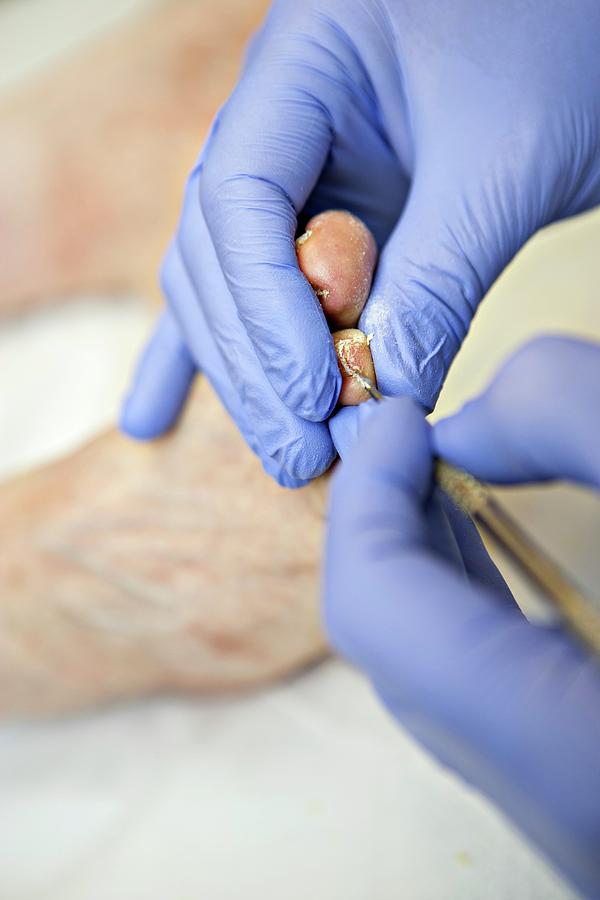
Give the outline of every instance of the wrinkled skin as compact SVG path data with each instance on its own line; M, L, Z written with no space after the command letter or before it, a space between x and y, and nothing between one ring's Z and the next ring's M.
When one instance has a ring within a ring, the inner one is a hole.
M209 692L251 688L315 662L327 653L316 608L325 478L300 492L284 492L266 479L203 378L194 387L191 405L177 429L152 447L135 444L112 431L60 462L0 486L0 714L52 713L158 690ZM4 105L0 120L14 141L0 149L24 176L10 181L7 166L0 167L0 206L19 257L0 273L0 315L46 302L66 291L128 286L139 290L154 277L160 237L174 196L172 174L185 164L186 147L195 145L198 120L188 122L190 96L196 99L207 122L220 90L225 94L251 15L246 12L231 27L232 5L216 10L205 28L196 30L197 5L179 0L180 18L161 7L95 49ZM342 211L327 214L320 260L330 271L339 309L352 308L348 321L354 325L367 296L356 302L356 277L370 283L375 258L361 255L373 242L363 224ZM146 150L127 173L114 147L115 138ZM161 84L141 116L138 101L152 68ZM77 167L98 172L76 199ZM343 274L336 268L339 240L353 248ZM195 88L218 64L219 76L203 94ZM49 90L62 114L56 119L47 112ZM109 74L100 82L95 71L110 58ZM94 109L85 100L90 89L97 102ZM117 79L129 87L114 93ZM319 263L319 237L312 244Z
M149 447L135 444L113 431L66 459L0 487L0 713L47 713L160 689L207 691L246 688L281 676L321 658L326 651L317 613L318 577L325 484L317 482L301 492L284 491L267 479L205 381L198 380L190 408L176 433Z
M0 712L48 712L160 689L210 691L247 688L281 676L320 658L325 652L317 608L317 580L326 478L313 482L300 492L286 492L266 478L205 380L199 378L189 410L175 432L153 445L136 444L113 431L59 463L0 487L0 580L3 589L0 617ZM336 334L363 338L352 363L374 378L366 337L352 328ZM339 295L339 308L356 307L354 291L346 287ZM334 252L326 239L321 246L322 259L331 261ZM355 402L353 379L349 378L347 402ZM363 252L355 252L357 267ZM349 220L348 234L357 226Z

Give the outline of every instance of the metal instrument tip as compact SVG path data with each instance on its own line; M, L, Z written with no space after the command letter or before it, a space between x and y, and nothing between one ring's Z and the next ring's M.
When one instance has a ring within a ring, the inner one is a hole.
M374 384L372 380L362 373L357 369L353 369L352 374L363 388L367 391L372 398L379 402L385 399L383 395Z

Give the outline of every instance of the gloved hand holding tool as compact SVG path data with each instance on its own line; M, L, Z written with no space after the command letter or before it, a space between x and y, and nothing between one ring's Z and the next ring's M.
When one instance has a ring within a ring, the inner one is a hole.
M525 346L505 364L486 391L456 414L430 428L415 402L406 397L363 408L360 439L347 453L333 481L325 577L325 616L330 640L336 649L366 671L390 712L435 756L493 799L587 897L600 897L600 670L596 661L559 627L542 627L526 622L468 520L432 487L433 453L485 480L504 484L565 478L600 490L599 346L570 338L541 338Z

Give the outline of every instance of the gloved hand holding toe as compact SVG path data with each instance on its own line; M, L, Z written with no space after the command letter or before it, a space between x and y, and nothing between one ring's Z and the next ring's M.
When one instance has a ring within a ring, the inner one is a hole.
M537 0L521 4L458 0L363 0L276 0L249 52L239 83L219 115L189 183L175 243L189 282L183 292L167 289L167 300L195 366L204 370L205 327L219 352L264 462L294 480L319 476L336 455L323 423L337 406L341 383L329 330L313 289L298 267L293 241L311 215L333 208L349 209L371 229L381 253L379 269L358 327L373 336L371 349L383 393L408 395L429 411L480 301L503 268L533 233L552 221L586 210L600 202L600 7L596 0ZM134 407L148 409L148 423L130 428L126 407L122 426L133 433L160 433L166 420L148 402ZM146 391L160 412L163 401L148 358L145 379L137 381L132 392ZM163 351L155 363L164 372Z
M270 382L262 376L259 360L245 330L231 324L227 307L222 301L222 274L214 263L202 273L199 258L193 257L189 268L178 242L173 243L163 266L162 281L166 296L172 298L172 308L163 314L139 364L134 383L122 413L122 428L140 440L156 436L174 424L196 369L192 360L202 360L202 369L213 385L253 451L259 455L266 471L284 486L296 487L328 469L336 454L326 423L306 420L290 411L276 394ZM369 293L377 252L372 234L360 220L345 211L333 211L320 214L297 241L299 276L307 283L336 366L336 406L362 402L368 396L352 378L349 364L374 378L368 338L354 328L330 333L329 328L341 323L356 325ZM183 215L197 219L185 232L207 248L212 247L201 211L187 200ZM204 280L203 304L196 303L193 287L194 278ZM190 352L182 337L183 333L195 335ZM300 342L304 333L298 324L297 338Z

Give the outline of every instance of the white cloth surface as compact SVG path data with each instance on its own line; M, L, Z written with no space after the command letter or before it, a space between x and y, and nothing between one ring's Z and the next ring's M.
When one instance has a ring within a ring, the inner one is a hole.
M359 675L339 662L332 662L300 677L253 696L225 702L197 702L163 698L43 724L0 726L0 900L161 900L165 898L221 900L484 900L566 900L574 895L487 803L430 760L382 711ZM0 392L0 475L56 455L113 418L129 367L149 318L139 304L90 298L85 302L23 319L0 329L3 386ZM447 410L481 387L504 354L528 334L552 326L600 337L598 217L590 217L541 235L495 288L449 381L440 408ZM579 492L560 488L561 517L548 515L557 499L553 493L523 492L511 500L541 537L591 587L599 582L600 504ZM101 24L120 7L117 0L44 0L44 16L63 15L65 28L38 34L25 62L32 21L43 6L36 0L0 2L0 36L6 47L21 41L25 53L0 61L0 81L7 80ZM72 35L65 27L73 10Z

